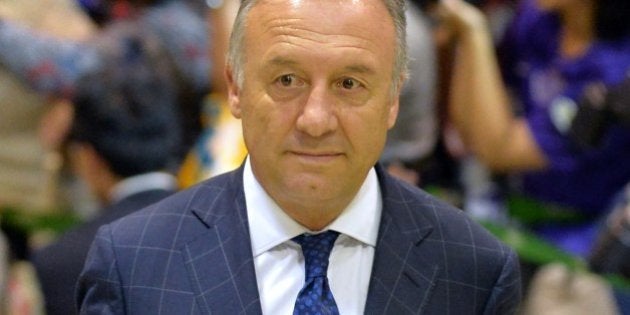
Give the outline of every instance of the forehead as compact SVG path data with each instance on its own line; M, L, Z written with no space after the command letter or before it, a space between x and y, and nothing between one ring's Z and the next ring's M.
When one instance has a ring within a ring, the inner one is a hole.
M381 0L260 0L252 8L247 17L245 33L247 50L267 49L271 46L278 46L311 50L316 47L321 47L329 52L333 52L332 48L356 49L379 55L384 54L393 57L395 49L395 29L392 19L385 6Z
M276 19L288 19L295 18L304 20L304 22L323 22L336 21L342 24L351 25L353 24L358 27L363 27L366 31L369 29L375 30L385 26L389 26L393 28L393 23L385 5L382 0L260 0L252 2L254 3L250 11L248 24L263 23Z

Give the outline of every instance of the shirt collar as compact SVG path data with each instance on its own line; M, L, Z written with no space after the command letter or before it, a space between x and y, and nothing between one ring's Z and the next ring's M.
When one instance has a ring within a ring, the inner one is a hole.
M111 191L110 196L111 202L117 202L131 195L148 190L155 190L159 189L164 190L175 190L177 186L177 181L173 175L163 172L152 172L129 177L124 179L115 185Z
M247 208L253 254L255 257L292 238L303 233L312 232L289 217L264 190L253 174L249 158L246 159L243 175L244 190ZM331 229L351 237L370 246L374 247L376 243L382 208L382 199L377 176L373 167L369 172L360 190L348 206L325 230Z

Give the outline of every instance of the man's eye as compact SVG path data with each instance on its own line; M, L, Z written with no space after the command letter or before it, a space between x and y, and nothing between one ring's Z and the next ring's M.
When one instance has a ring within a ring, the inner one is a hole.
M278 81L279 81L281 85L286 86L291 86L295 81L295 77L292 75L283 75L279 77Z
M345 89L351 89L356 88L360 85L359 84L356 80L349 78L345 78L340 82L340 86Z

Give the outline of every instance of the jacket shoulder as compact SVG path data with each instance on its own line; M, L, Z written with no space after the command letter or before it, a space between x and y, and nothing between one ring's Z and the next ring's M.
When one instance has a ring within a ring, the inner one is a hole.
M402 216L405 222L410 222L418 226L423 225L431 227L432 231L430 237L436 232L447 241L465 244L473 244L502 251L508 250L507 246L500 241L485 228L478 223L462 210L447 202L423 190L399 181L395 179L386 181L388 192L384 194L385 204L396 208L398 212L397 216Z
M203 222L209 217L221 215L221 211L225 211L225 207L216 206L226 200L233 200L242 189L235 185L234 181L239 172L234 171L204 181L187 189L177 192L157 202L123 217L108 225L112 241L118 244L137 244L141 241L151 243L156 246L166 246L171 247L174 239L180 242L185 242L206 231L209 226Z

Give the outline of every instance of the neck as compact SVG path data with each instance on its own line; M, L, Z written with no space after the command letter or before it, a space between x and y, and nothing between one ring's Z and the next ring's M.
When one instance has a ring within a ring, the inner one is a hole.
M583 1L578 5L571 5L561 10L560 15L562 23L561 30L561 55L568 57L579 57L585 53L594 39L594 7L595 5L593 1Z

